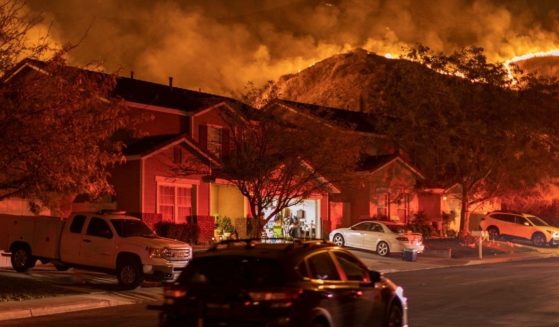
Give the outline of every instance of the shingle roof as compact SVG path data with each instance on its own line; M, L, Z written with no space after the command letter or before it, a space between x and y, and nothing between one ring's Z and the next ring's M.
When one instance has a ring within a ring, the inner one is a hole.
M376 133L373 121L371 121L371 116L366 113L346 110L342 109L323 106L312 104L307 104L280 99L272 101L272 104L277 103L285 105L316 117L325 120L331 124L347 129L351 129L356 131L372 133Z
M177 134L170 134L168 135L160 135L144 137L131 142L123 149L123 153L125 156L142 155L148 154L158 149L167 144L171 143L178 138L182 136Z

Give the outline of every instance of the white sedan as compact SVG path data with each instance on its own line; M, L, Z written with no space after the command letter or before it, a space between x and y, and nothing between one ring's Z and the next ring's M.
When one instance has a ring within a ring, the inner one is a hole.
M329 239L338 246L345 246L376 251L378 255L387 256L392 252L401 252L405 249L410 249L415 250L419 253L423 252L424 248L422 235L418 233L407 232L404 224L386 221L363 221L348 228L339 228L332 231L329 235Z

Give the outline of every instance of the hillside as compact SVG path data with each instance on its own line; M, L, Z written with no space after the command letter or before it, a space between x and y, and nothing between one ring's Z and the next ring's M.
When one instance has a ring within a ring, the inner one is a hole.
M299 102L345 109L353 111L373 111L379 105L391 100L389 94L396 90L387 88L397 88L403 92L412 92L417 94L428 93L434 91L439 92L446 88L446 80L450 77L437 74L421 65L410 61L397 59L389 59L361 49L357 49L350 52L333 56L317 63L296 74L284 75L275 83L267 87L254 104L260 108L270 97L274 97Z

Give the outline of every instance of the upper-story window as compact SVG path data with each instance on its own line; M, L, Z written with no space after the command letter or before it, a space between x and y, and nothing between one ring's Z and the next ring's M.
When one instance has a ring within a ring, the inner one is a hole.
M223 148L223 128L209 125L207 128L207 149L213 154L219 158L222 154Z
M229 150L229 130L221 126L215 125L199 125L198 132L198 140L201 147L207 150L218 158L222 158Z

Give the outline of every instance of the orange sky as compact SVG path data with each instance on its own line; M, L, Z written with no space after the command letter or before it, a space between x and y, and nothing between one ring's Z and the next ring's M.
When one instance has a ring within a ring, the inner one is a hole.
M71 62L82 65L99 59L108 71L121 70L124 76L134 69L137 78L163 83L172 75L175 85L228 95L241 92L248 81L259 84L287 73L294 73L326 57L357 47L381 54L399 52L401 47L421 43L436 50L449 51L466 46L482 46L492 61L501 61L530 52L552 50L559 47L559 1L549 0L390 0L188 0L94 0L90 1L72 0L45 1L28 0L30 11L44 13L45 25L52 24L51 35L58 42L80 42L80 46L71 53Z

